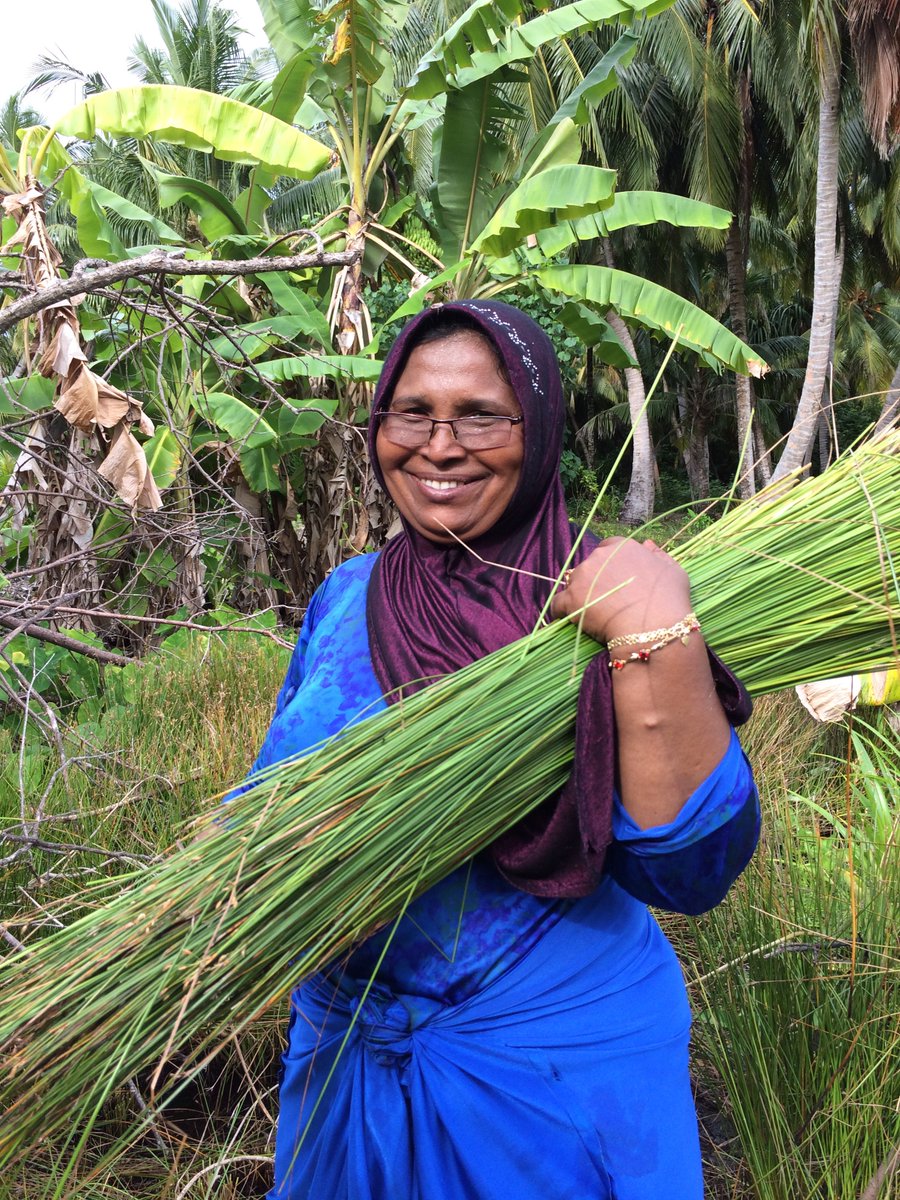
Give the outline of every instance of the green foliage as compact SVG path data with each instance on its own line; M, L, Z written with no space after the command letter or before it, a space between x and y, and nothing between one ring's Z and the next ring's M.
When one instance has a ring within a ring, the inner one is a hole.
M92 659L66 649L54 646L19 633L7 645L4 652L29 682L31 689L62 714L98 692L101 680L100 667ZM23 724L22 713L17 707L10 707L0 721L0 727L15 733L21 731ZM62 630L68 637L101 649L104 645L96 635L76 630ZM13 687L12 674L9 664L0 657L0 671Z
M283 677L289 651L264 635L274 632L275 614L244 615L224 606L194 619L203 628L161 627L154 652L123 667L103 666L80 654L19 634L5 650L55 714L73 765L62 777L54 767L54 742L38 732L39 707L28 722L17 707L8 706L0 722L0 825L13 821L24 802L27 813L49 787L44 803L47 825L57 833L55 813L75 810L83 814L74 828L62 821L63 841L94 842L101 851L140 846L151 829L153 849L162 850L175 839L179 822L190 815L193 806L245 771L256 752L271 711L271 701ZM103 805L117 802L124 791L135 797L112 822L102 820ZM66 636L102 648L97 636L67 629ZM19 772L24 772L26 796L21 795ZM8 680L10 667L0 659L0 669ZM54 862L53 852L39 861Z
M434 167L435 183L431 198L445 261L451 262L461 258L475 235L484 228L494 209L493 192L497 179L509 157L507 126L514 124L518 114L504 94L487 79L448 94L443 121L434 136Z
M502 4L488 0L476 0L421 61L409 87L409 94L415 99L427 99L443 92L449 79L454 87L463 88L494 75L513 64L531 60L539 49L546 43L586 31L602 23L653 15L670 6L675 0L584 0L559 7L520 24L514 20L523 11L519 0L503 0Z
M92 138L99 131L121 137L145 138L153 136L163 141L210 153L225 161L255 165L292 178L309 178L326 165L329 155L328 149L285 122L234 100L189 88L168 85L118 89L91 97L65 115L57 124L59 132L86 139Z
M608 170L575 164L548 167L527 179L515 190L493 215L470 246L471 252L503 257L520 244L527 236L555 226L557 222L576 221L612 203L615 173Z
M550 291L584 299L604 311L610 308L696 351L711 366L723 365L748 374L759 374L763 364L739 339L693 304L649 281L606 267L590 266L548 267L536 271L536 279Z
M212 243L229 234L245 234L249 231L243 218L220 190L200 180L181 175L175 176L159 170L151 164L150 169L157 184L160 207L166 209L180 203L186 204L197 216L199 226L205 237Z
M896 952L900 906L900 860L895 850L899 816L884 787L900 770L895 736L886 729L841 730L844 751L834 759L804 758L797 752L798 712L786 718L783 708L758 715L750 737L762 746L759 772L766 813L764 843L754 863L722 906L699 920L686 935L699 1014L694 1034L699 1050L721 1076L739 1139L744 1175L756 1200L781 1200L786 1196L814 1196L834 1200L861 1194L896 1145L900 1082L891 1067L898 1050L895 997L900 977ZM781 790L785 765L803 794Z

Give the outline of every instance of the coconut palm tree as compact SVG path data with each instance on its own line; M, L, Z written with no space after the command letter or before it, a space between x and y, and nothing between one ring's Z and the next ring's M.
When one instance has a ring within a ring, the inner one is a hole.
M794 421L772 478L778 480L805 467L809 460L834 351L834 342L843 258L843 236L838 225L840 174L842 76L850 70L852 52L858 67L858 84L863 96L869 135L884 156L892 153L891 145L900 117L900 38L897 0L856 0L847 7L846 21L834 0L802 0L794 15L801 61L809 65L817 86L817 140L815 150L815 238L812 312L807 367ZM794 6L784 5L780 12L785 13Z
M149 85L169 84L196 89L219 95L236 95L241 87L259 78L258 66L248 58L239 44L240 26L233 12L218 0L185 0L181 8L175 9L162 0L151 0L160 46L142 36L135 41L128 64L129 70L141 83ZM196 151L182 153L182 173L205 181L233 196L244 184L228 179L235 172L223 170L223 165L214 155Z
M768 193L770 213L775 205L770 169L773 138L784 142L781 126L791 127L795 117L784 93L765 30L748 5L736 3L701 4L694 0L681 0L644 27L634 60L620 70L620 86L600 101L593 118L590 147L600 160L618 166L621 187L657 187L723 207L735 214L725 241L731 329L746 341L747 327L746 273L748 261L751 199L759 203ZM626 517L646 520L653 471L645 419L637 417L631 483L624 507ZM585 74L622 30L602 29L576 43L567 59L555 58L550 65L557 90L572 86L572 77ZM736 376L734 390L739 447L743 447L748 465L754 459L751 431L752 393L749 377ZM636 414L643 411L641 374L629 372L629 389ZM615 248L616 258L642 272L631 260L633 249L619 238ZM739 471L741 491L748 495L755 485L751 470ZM721 245L721 235L706 235L704 243Z

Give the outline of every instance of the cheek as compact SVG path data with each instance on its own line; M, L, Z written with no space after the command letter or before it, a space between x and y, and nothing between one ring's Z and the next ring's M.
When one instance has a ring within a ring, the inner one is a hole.
M524 458L524 448L520 440L516 448L511 447L504 471L505 483L505 489L510 496L517 490L521 478Z
M375 447L375 452L379 468L386 485L390 488L391 482L390 475L397 465L399 448L390 443L379 431L376 436Z

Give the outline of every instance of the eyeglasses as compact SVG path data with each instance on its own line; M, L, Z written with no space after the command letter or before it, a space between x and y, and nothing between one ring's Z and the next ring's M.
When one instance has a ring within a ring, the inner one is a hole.
M449 425L454 439L463 447L470 450L481 450L504 447L510 443L512 426L522 423L523 417L513 417L502 415L473 415L450 419L434 419L426 415L386 411L376 414L380 421L380 430L393 444L409 448L424 447L434 436L436 426Z

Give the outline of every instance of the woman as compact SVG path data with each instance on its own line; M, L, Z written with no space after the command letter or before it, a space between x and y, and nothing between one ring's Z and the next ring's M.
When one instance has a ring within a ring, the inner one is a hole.
M493 1199L700 1200L703 1182L687 1064L689 1013L681 969L645 903L696 913L718 902L751 855L759 828L753 780L730 725L749 715L747 695L703 645L683 570L653 544L611 539L579 548L552 605L554 616L583 620L586 631L611 648L590 664L580 693L574 771L561 794L413 903L402 918L294 993L281 1091L272 1200L489 1200ZM574 545L558 475L564 417L559 369L549 340L534 322L507 304L465 301L436 306L409 322L388 357L376 395L369 438L373 466L400 512L404 531L381 553L351 559L332 573L311 604L255 770L311 745L385 703L384 695L415 689L531 631Z

